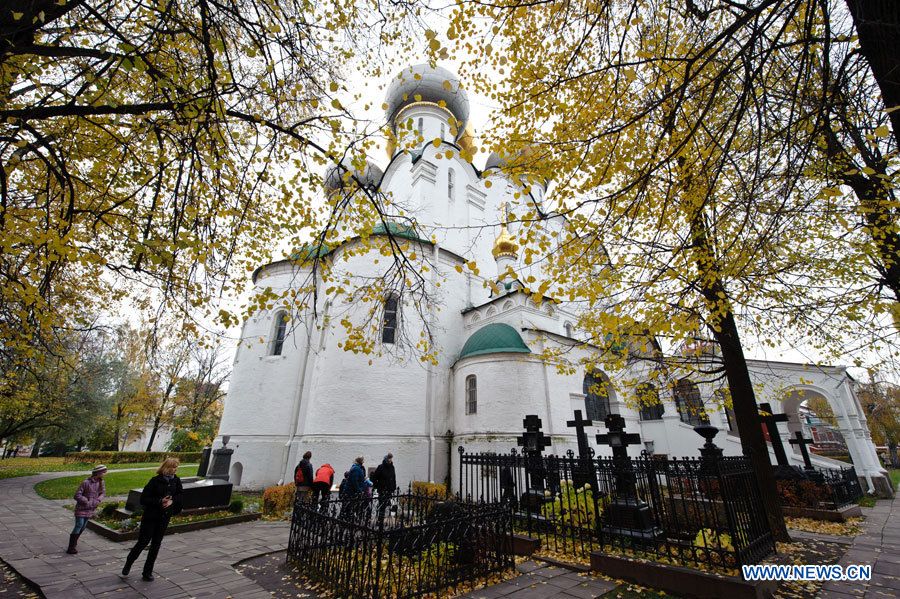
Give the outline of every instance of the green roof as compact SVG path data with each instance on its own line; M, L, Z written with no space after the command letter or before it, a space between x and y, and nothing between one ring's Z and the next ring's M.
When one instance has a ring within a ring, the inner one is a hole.
M332 250L327 245L309 244L300 246L289 255L288 259L294 261L306 262L318 258L322 258L329 254Z
M604 340L607 345L607 349L616 354L620 354L624 353L627 348L627 343L624 341L613 342L615 337L612 333L608 333L604 336Z
M461 359L465 357L496 353L532 353L518 332L510 325L502 323L493 323L483 327L471 335L464 345L459 357Z
M420 241L430 243L429 241L419 237L414 228L410 226L390 221L388 221L386 228L384 223L379 223L373 227L371 235L385 235L389 234L395 237L416 241Z

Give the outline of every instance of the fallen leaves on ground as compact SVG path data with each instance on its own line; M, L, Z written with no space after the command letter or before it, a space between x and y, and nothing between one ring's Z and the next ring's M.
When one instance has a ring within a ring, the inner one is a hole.
M856 536L862 532L861 523L861 518L851 518L844 522L835 522L816 520L808 518L786 518L786 523L788 528L812 533L845 536Z

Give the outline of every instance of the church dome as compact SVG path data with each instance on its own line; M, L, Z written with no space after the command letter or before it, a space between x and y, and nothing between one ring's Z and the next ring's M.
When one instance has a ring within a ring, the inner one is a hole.
M486 171L492 169L499 169L505 167L508 163L507 159L503 157L502 158L498 152L492 152L489 156L486 162L483 170Z
M355 167L351 158L348 156L343 159L339 165L334 165L328 169L324 178L324 186L326 190L330 192L335 191L356 183L352 177L356 178L366 187L377 188L383 176L383 172L378 166L367 160L364 169L360 170Z
M532 353L518 332L510 325L503 323L493 323L483 327L471 335L463 346L459 359L472 356L499 353Z
M444 68L422 63L408 67L392 80L388 88L385 100L388 123L392 123L398 112L406 106L420 102L434 103L442 106L451 112L458 122L459 131L463 132L469 117L469 103L466 91L461 87L459 78L453 73Z
M545 178L545 174L537 174L538 168L535 168L540 158L539 150L534 145L529 145L516 152L511 154L501 154L497 152L492 152L486 161L483 171L498 170L509 167L511 162L514 163L515 169L523 175L526 175L546 187L548 182ZM536 174L536 178L531 177Z
M504 256L513 258L517 258L519 246L508 231L505 224L501 226L501 231L495 241L492 251L493 257L498 258Z

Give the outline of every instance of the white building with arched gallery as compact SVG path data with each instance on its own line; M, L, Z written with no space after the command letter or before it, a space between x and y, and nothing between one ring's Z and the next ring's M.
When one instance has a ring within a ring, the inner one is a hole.
M378 248L390 235L408 245L407 253L424 270L422 284L432 299L424 310L415 310L408 295L384 293L379 306L320 293L315 313L290 314L280 309L256 313L244 323L216 445L227 435L232 449L232 481L242 488L259 488L289 479L304 450L313 451L313 464L332 463L339 475L361 454L372 467L391 451L401 486L412 480L443 481L454 476L459 445L470 451L506 451L515 446L525 414L538 414L553 444L548 451L559 454L577 447L573 430L565 426L577 408L596 423L591 440L609 411L623 415L629 432L639 433L646 449L672 456L696 456L703 441L692 429L702 418L728 432L715 440L729 455L742 451L730 415L708 401L717 390L684 379L658 390L643 384L642 393L659 393L661 404L644 410L629 407L623 398L636 392L619 381L640 381L648 360L635 360L628 373L578 372L563 374L537 357L548 347L566 348L573 360L594 350L578 341L577 315L554 301L535 302L507 272L508 267L540 277L540 273L523 265L514 237L497 223L504 207L543 202L544 187L533 184L528 194L499 170L503 160L494 154L480 167L461 158L460 149L467 145L468 101L457 77L444 69L420 65L405 69L387 90L387 118L401 142L410 135L429 141L412 150L393 150L384 169L368 162L364 168L333 169L325 181L330 193L340 192L345 185L362 185L386 194L415 221L378 223L367 240L351 236L335 248L301 248L299 258L319 257L332 271L364 286L384 275L391 263ZM802 459L786 441L789 431L799 430L798 405L810 396L823 396L832 407L864 487L890 492L846 368L760 361L749 362L761 402L768 401L792 416L781 432L791 462L802 466ZM378 326L381 351L428 326L437 349L436 360L427 362L389 350L375 356L345 351L348 331L342 322L363 323L369 321ZM318 275L310 271L312 260L286 259L258 267L252 279L259 292L287 293ZM834 467L842 463L815 456L817 466ZM563 223L551 218L546 225L552 235ZM498 294L483 286L486 278L497 283ZM482 271L465 268L473 260ZM596 381L610 382L599 392Z

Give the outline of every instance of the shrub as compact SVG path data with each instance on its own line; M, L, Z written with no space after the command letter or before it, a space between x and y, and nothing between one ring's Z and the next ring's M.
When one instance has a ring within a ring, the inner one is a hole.
M100 507L99 513L100 517L107 518L111 517L120 506L122 504L118 501L112 501L108 502L104 502Z
M552 502L546 503L542 508L543 517L556 521L557 527L563 530L568 527L593 529L596 524L598 511L602 513L603 506L599 500L595 503L590 485L579 488L570 483L563 483L559 492Z
M416 495L421 495L438 498L446 498L448 495L446 484L422 481L412 481L412 492Z
M196 463L200 461L201 452L128 452L106 451L86 451L84 452L72 452L65 455L64 463L101 463L110 464L133 463L161 462L168 457L176 457L183 463Z
M777 491L783 505L795 507L801 507L818 508L821 501L829 499L830 495L826 488L812 481L796 480L777 480L776 485Z
M294 499L295 487L293 483L283 485L279 485L266 488L263 494L263 514L269 516L281 516L292 507Z
M228 511L232 512L237 514L242 512L244 507L244 503L242 499L233 499L230 503L228 507Z
M698 531L693 543L696 547L720 550L734 551L731 536L727 533L723 532L719 532L709 528L705 528Z

